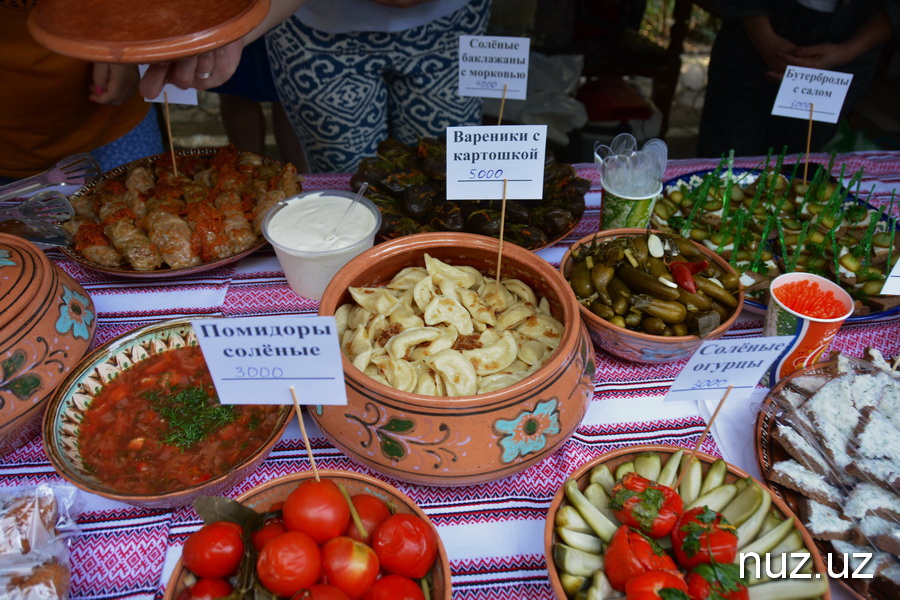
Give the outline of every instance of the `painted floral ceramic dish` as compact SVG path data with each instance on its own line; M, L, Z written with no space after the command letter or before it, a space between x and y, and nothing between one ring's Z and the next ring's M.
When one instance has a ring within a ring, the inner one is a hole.
M601 455L581 465L569 477L583 494L590 483L595 482L599 485L611 485L616 474L620 480L625 472L633 471L642 474L643 469L639 457L658 456L659 460L655 461L654 474L643 472L644 476L654 481L664 478L665 465L676 452L682 452L683 460L690 453L690 449L659 445L640 445L624 447ZM796 519L792 510L781 498L755 480L742 470L728 463L723 463L726 468L722 481L725 485L740 482L750 482L771 500L771 505L763 499L763 503L756 506L765 508L765 512L783 523L787 519L794 520L794 527L789 534L797 537L796 551L809 551L812 559L811 569L817 574L810 579L820 579L826 577L826 568L822 557L809 534ZM561 488L556 494L548 510L544 533L544 544L550 581L555 597L559 600L569 600L561 579L562 571L554 557L554 548L562 542L557 529L557 516L562 507L573 506L567 496L565 488ZM710 471L710 467L718 460L714 456L698 451L697 456L700 462L703 479ZM592 475L593 470L604 465L609 469L610 479L604 480ZM827 600L831 597L826 584L820 597ZM669 473L677 478L681 465ZM611 524L614 529L620 526L617 521ZM757 508L755 512L762 514L762 508ZM642 465L651 465L650 460ZM688 480L686 475L681 481ZM662 467L662 471L655 468Z
M251 471L266 457L286 429L292 414L289 406L220 406L190 319L174 319L150 325L120 336L94 351L72 370L50 401L43 423L44 448L51 463L60 474L77 487L108 498L147 508L169 508L188 504L200 494L213 495L224 492Z
M78 363L90 347L96 327L96 312L90 297L80 285L64 271L51 263L44 253L31 243L17 236L0 234L0 456L8 454L37 435L47 402L68 371Z
M112 275L136 278L169 278L206 271L232 263L256 251L267 244L260 230L268 209L303 190L294 167L254 153L237 151L233 146L218 148L180 150L174 153L178 174L173 170L172 155L166 153L138 160L109 171L76 192L70 199L76 215L61 226L74 236L73 246L61 248L66 256L90 269Z
M510 385L479 394L438 396L406 391L389 386L380 375L371 376L356 366L359 362L342 355L348 399L347 406L312 406L310 413L325 435L345 454L388 476L425 485L465 485L495 480L523 470L548 456L572 434L583 418L593 396L594 350L566 281L547 261L514 244L504 244L502 264L503 285L514 279L530 287L534 294L547 300L541 304L561 325L561 333L553 332L555 350L539 368L514 376ZM485 285L494 286L499 242L493 238L463 233L414 234L381 244L352 259L331 281L320 304L319 315L330 316L352 300L351 287L381 288L375 295L389 293L384 287L402 271L416 277L425 271L426 255L468 273L478 272ZM414 366L394 364L398 373L409 372ZM529 311L535 323L543 322L532 307ZM472 336L458 336L453 332L454 340L473 341ZM444 296L437 292L432 299L440 303ZM422 343L420 349L428 353L430 345ZM509 283L524 294L522 285ZM507 292L511 306L515 303L511 292ZM443 287L449 291L449 280Z
M413 514L429 522L428 516L406 495L390 484L367 475L347 471L331 470L319 470L319 478L331 480L344 487L350 496L363 493L371 494L383 500L391 509L394 514L401 513ZM301 483L314 478L313 472L305 471L273 479L238 496L235 500L259 512L268 510L272 505L285 500L290 493ZM434 565L426 576L429 583L432 600L451 600L451 574L448 555L439 535L437 535L437 558ZM164 600L179 600L193 576L186 570L179 559L170 578L164 594Z

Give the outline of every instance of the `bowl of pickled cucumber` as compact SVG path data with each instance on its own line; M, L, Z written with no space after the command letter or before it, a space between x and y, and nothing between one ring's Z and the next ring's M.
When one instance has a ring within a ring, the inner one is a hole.
M720 338L736 320L744 300L738 273L724 260L711 250L681 236L648 229L615 229L595 233L579 240L564 255L559 268L568 281L579 303L581 315L597 347L624 360L645 363L662 363L686 359L705 341Z

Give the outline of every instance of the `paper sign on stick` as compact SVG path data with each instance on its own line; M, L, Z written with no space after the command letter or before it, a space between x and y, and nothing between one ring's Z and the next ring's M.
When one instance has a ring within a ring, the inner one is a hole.
M459 37L459 73L458 94L462 97L474 97L501 98L504 94L504 84L506 87L505 99L526 100L530 42L530 38L495 36L468 36L464 35Z
M198 97L197 90L193 88L183 89L171 84L166 84L161 92L157 97L150 99L144 99L148 102L161 103L167 100L169 104L198 105ZM142 77L149 66L143 64L139 66L139 72Z
M222 404L294 404L290 388L295 386L300 404L346 405L347 401L337 330L334 317L292 317L262 317L205 319L192 321L193 326Z
M821 122L837 123L853 74L813 69L795 66L788 66L785 71L771 114L808 120L810 116L810 106L813 106L812 120Z
M503 199L505 179L507 181L506 198L510 200L523 199L542 199L543 193L544 161L547 131L547 125L524 126L515 126L451 127L447 129L447 199L465 200L474 199Z
M895 264L883 286L880 293L886 295L900 295L900 259Z
M704 342L692 356L674 382L664 401L689 400L698 401L712 399L718 401L729 386L733 388L731 397L745 397L753 392L757 384L776 359L785 349L793 338L791 335L748 339L715 340Z

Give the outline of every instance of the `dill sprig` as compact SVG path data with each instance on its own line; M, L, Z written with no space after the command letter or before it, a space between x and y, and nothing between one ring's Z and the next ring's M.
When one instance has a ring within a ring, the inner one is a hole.
M149 392L145 395L151 403L152 408L164 418L167 424L162 436L165 443L178 447L183 451L189 449L212 433L237 419L238 415L236 406L220 404L214 392L200 386L181 388L171 386L168 394L161 395L155 392Z

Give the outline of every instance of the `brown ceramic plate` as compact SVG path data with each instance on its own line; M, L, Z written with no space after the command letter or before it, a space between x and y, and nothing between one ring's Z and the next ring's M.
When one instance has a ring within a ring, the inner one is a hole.
M654 452L664 455L670 455L679 450L684 450L686 456L690 450L671 446L657 445L640 445L626 447L606 453L587 462L574 471L568 478L577 480L579 489L584 490L589 483L591 470L598 465L605 464L613 473L619 465L633 460L643 452ZM544 544L550 581L555 597L559 600L567 600L553 557L553 545L558 541L555 531L555 517L560 507L569 504L562 486L556 494L548 510L544 533ZM815 573L826 574L826 568L821 554L808 532L797 520L795 526L802 536L806 548L811 551ZM768 491L772 497L772 508L778 510L786 519L796 515L782 498L762 484L762 489ZM750 477L748 473L728 463L725 482L729 483ZM718 458L698 451L696 456L701 461L704 474ZM823 595L824 600L830 600L830 591ZM662 456L664 463L668 457Z
M212 50L237 40L261 23L268 11L270 0L159 0L152 2L122 2L118 0L41 0L30 13L28 23L30 32L39 43L60 54L84 60L119 63L150 63L174 60Z
M138 271L127 265L118 267L113 267L99 264L84 257L71 246L61 247L61 251L69 258L87 268L107 274L125 277L146 279L169 278L192 274L206 271L233 263L265 246L267 242L261 234L254 245L239 253L220 259L189 267L177 268L165 267L147 271ZM138 160L118 167L105 173L77 191L70 197L73 202L84 196L91 194L96 187L111 179L124 178L130 168L135 165L142 164L151 165L169 154L166 153ZM213 156L217 150L213 148L179 150L175 152L177 157L195 156L205 158ZM271 158L260 156L261 161L276 164L281 164Z
M199 344L190 318L179 318L159 322L131 331L108 342L88 355L71 370L52 396L43 419L43 439L44 449L50 462L59 474L73 485L87 492L136 506L147 508L172 508L190 504L197 496L222 494L253 471L267 456L281 438L294 413L289 406L273 407L277 412L276 424L268 431L264 441L254 452L227 469L202 482L183 486L177 489L152 493L126 492L101 482L85 463L79 449L79 426L93 399L102 390L104 385L132 366L160 353Z
M412 513L430 523L429 518L411 499L394 487L387 483L366 475L348 471L330 470L322 470L318 472L320 478L329 479L343 486L351 496L360 493L371 494L385 501L394 513ZM239 502L258 511L264 511L277 502L282 502L301 483L314 477L312 472L306 471L276 478L246 492L236 498ZM437 559L426 577L430 578L432 600L451 600L451 575L447 553L438 534L437 539ZM169 580L164 596L164 600L174 600L179 598L193 576L184 567L180 558Z
M795 384L800 377L820 377L828 381L839 377L836 359L812 365L797 371L783 379L770 390L757 417L755 432L756 455L759 469L776 496L780 497L796 514L801 496L792 490L773 482L768 481L767 474L775 463L792 458L773 438L771 434L776 422L773 412L777 407L775 398L785 389L802 395L809 399L812 395L805 388ZM864 595L851 588L844 579L835 579L854 597L863 600L870 598L887 600L892 597L890 591L878 585L880 579L876 578L869 590L869 595ZM843 572L842 554L834 550L831 542L815 540L816 546L821 553L835 557L833 572ZM875 367L865 361L850 359L857 373L871 373L876 371Z

